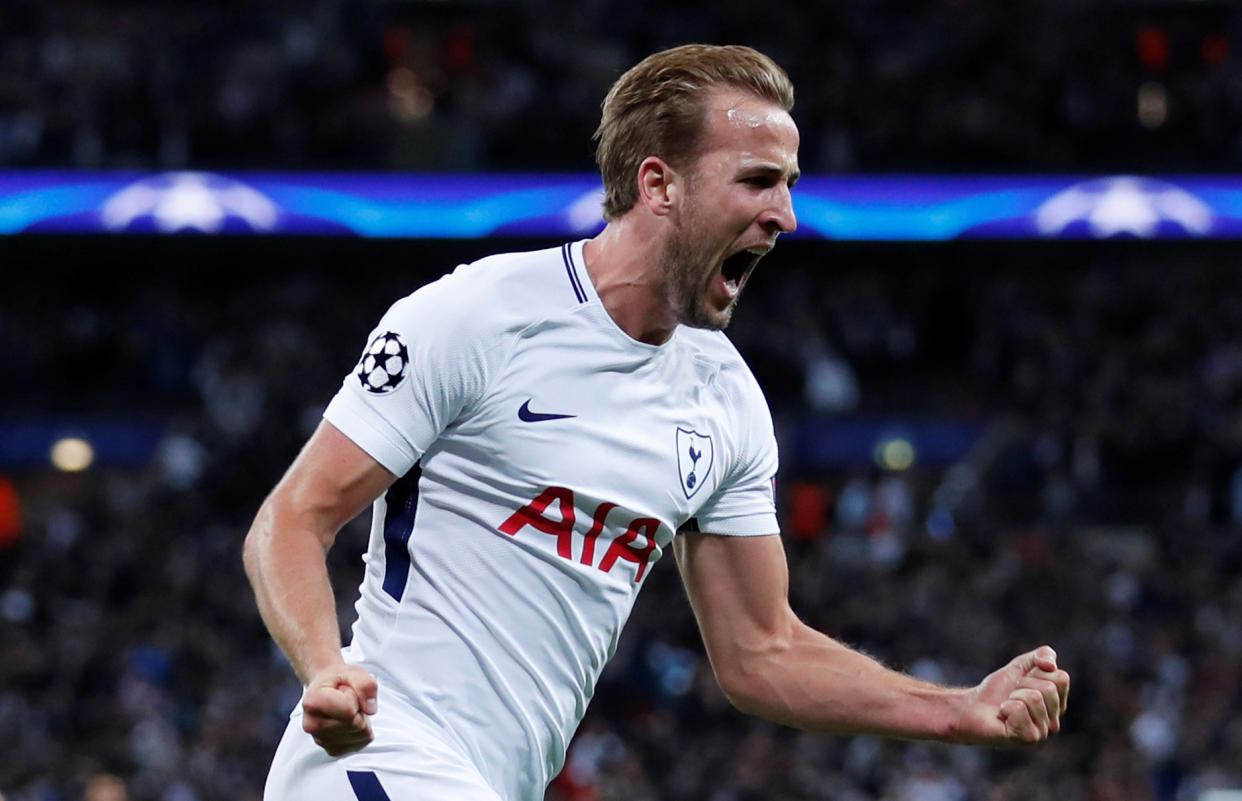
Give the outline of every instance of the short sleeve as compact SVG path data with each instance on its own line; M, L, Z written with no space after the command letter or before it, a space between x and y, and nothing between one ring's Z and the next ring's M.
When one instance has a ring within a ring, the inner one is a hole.
M324 412L323 417L394 474L404 476L443 431L481 396L487 385L486 353L498 344L498 336L484 327L483 316L472 310L468 282L455 273L422 288L391 306L369 335L360 359Z
M778 467L778 451L770 413L759 388L756 384L747 391L743 412L734 419L745 422L739 434L739 447L733 466L707 501L695 515L697 530L714 534L746 536L768 535L780 532L775 501L775 478Z

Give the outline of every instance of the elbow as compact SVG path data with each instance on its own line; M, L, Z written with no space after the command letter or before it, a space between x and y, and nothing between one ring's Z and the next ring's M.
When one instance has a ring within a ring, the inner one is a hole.
M721 678L718 674L717 678L718 684L726 699L733 708L744 714L762 716L766 707L762 700L762 696L755 688L748 684L737 680Z
M766 643L762 649L740 651L719 662L715 667L716 680L725 697L733 707L744 714L771 717L779 700L778 688L783 658L791 649L790 642L775 639Z
M266 546L270 542L272 531L272 514L269 497L261 506L249 530L244 539L242 547L242 560L244 569L249 579L254 582L261 569L263 552Z
M243 566L246 574L253 582L255 574L258 569L259 559L259 549L258 538L253 528L247 534L243 542L241 554Z
M726 699L732 707L744 714L766 717L770 707L765 690L765 685L760 676L743 674L740 670L727 673L717 673L717 682Z
M274 555L285 555L305 549L316 549L322 556L330 548L339 525L333 524L331 515L318 508L310 507L295 497L291 499L278 488L261 505L243 543L242 562L246 573L253 585L272 564Z

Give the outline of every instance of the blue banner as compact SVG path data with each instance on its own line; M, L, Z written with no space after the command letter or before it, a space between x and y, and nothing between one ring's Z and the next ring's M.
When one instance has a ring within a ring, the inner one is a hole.
M385 238L477 238L493 236L568 238L592 235L600 229L601 184L594 174L400 174L0 171L0 234L42 233L333 235ZM806 176L793 192L800 227L794 236L857 241L933 241L959 239L1237 238L1242 235L1242 176Z

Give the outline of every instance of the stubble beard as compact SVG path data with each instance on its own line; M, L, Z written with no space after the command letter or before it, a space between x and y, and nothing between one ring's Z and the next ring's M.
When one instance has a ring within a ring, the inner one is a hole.
M713 308L708 301L708 283L714 279L716 269L712 256L707 249L696 243L693 230L696 226L690 225L678 229L663 245L661 259L669 305L675 310L681 325L708 330L723 330L729 324L739 296L735 296L724 310Z

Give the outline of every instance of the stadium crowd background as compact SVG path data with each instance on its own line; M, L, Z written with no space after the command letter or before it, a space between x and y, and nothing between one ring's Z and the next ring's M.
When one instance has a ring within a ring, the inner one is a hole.
M325 0L300 4L3 0L0 8L0 165L72 167L351 169L590 169L600 100L620 71L669 41L742 41L769 53L787 68L797 88L803 171L1230 170L1242 155L1242 89L1238 81L1242 16L1233 4L1222 2L1071 0L1058 3L992 3L981 0L892 0L870 3L776 0L758 8L745 0L690 0L678 3L547 0L439 0L435 1Z
M770 394L786 459L779 486L796 610L811 623L917 675L964 685L1036 642L1055 642L1075 682L1064 733L1040 749L1004 752L799 734L734 714L715 688L670 558L654 570L550 801L854 801L1195 801L1206 788L1242 786L1242 289L1237 246L1187 243L856 245L790 240L763 264L730 331ZM556 3L402 4L314 2L302 14L280 6L32 2L0 1L0 163L8 166L335 169L588 169L599 98L620 69L654 48L685 40L746 41L776 56L796 80L805 172L932 170L1208 171L1234 169L1241 155L1242 77L1235 49L1242 13L1221 4L1013 6L975 2L765 5L760 27L749 4ZM167 433L145 468L15 472L6 478L21 499L21 526L0 526L0 788L6 801L212 801L258 799L264 771L299 687L262 627L240 567L240 541L258 503L299 447L388 303L460 261L534 241L377 243L183 239L4 240L0 317L0 416L121 415L159 420ZM986 435L953 465L816 465L792 457L804 421L890 418L978 422ZM364 528L355 521L332 552L342 618L350 620Z

